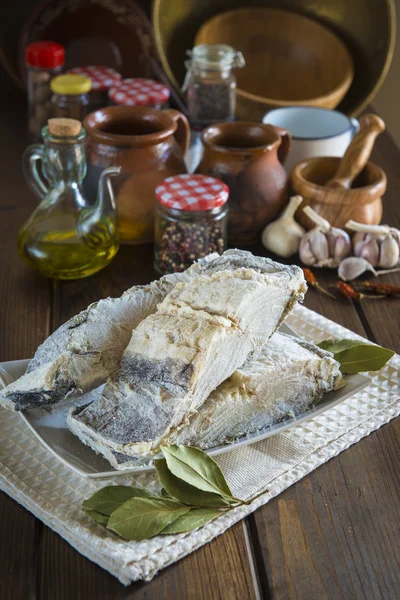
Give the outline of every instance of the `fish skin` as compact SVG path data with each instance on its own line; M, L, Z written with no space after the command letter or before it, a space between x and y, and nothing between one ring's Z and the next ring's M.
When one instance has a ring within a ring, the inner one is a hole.
M171 437L170 443L190 445L206 450L221 445L233 443L238 439L257 432L290 416L298 415L318 402L324 394L343 386L344 382L340 370L340 366L331 353L322 350L313 344L276 332L262 349L250 355L242 367L238 369L214 391L209 396L201 407L175 435ZM108 447L97 445L96 450L102 453L114 468L121 470L148 464L149 460L133 457L116 451ZM96 440L92 437L90 446L94 447Z
M303 299L306 288L302 272L298 267L287 267L259 257L253 257L253 264L257 264L258 269L237 267L240 262L239 251L233 251L233 264L228 270L229 258L224 256L225 268L221 273L217 270L185 284L178 284L159 306L157 313L149 317L136 328L122 358L123 367L110 378L99 398L83 410L70 411L67 421L71 430L86 443L97 449L104 447L118 453L143 456L156 452L160 444L170 443L171 436L201 405L215 388L246 360L249 353L261 347L277 328L296 301ZM182 377L175 377L172 371L180 373L191 369L189 388L179 390L177 384ZM158 362L169 358L176 362L173 370L163 371ZM158 372L158 376L142 376L142 366L138 367L138 353L146 366L147 372Z

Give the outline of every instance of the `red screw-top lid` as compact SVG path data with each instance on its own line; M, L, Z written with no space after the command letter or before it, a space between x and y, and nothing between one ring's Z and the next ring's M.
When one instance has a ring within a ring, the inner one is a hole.
M28 45L25 50L26 62L28 66L37 67L45 69L52 69L63 65L65 57L65 50L63 46L57 43L50 41L40 41Z
M142 78L136 78L132 79L126 79L118 83L109 90L109 97L114 103L122 105L141 106L148 106L160 104L167 101L170 95L170 91L167 86L154 80Z
M162 182L156 189L156 196L159 203L168 208L186 211L206 211L221 206L226 203L229 195L229 189L227 185L221 181L215 178L203 175L191 174L182 174L169 177Z
M86 76L92 81L92 90L106 90L117 84L121 79L122 75L112 68L101 66L85 66L83 67L76 67L67 71L68 74L77 74Z

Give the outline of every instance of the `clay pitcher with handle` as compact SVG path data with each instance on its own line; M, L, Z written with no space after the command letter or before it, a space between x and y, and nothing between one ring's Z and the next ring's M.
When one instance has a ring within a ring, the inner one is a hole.
M89 114L83 122L88 134L87 154L88 162L88 174L85 180L85 190L88 196L94 196L100 174L104 168L111 166L121 167L121 175L115 178L116 202L118 211L119 233L121 243L135 244L151 242L153 238L154 222L153 218L156 188L166 177L187 172L184 159L190 141L190 130L188 122L183 114L175 110L157 110L145 107L118 106L104 108Z
M283 165L290 149L291 139L290 135L285 129L271 125L246 122L216 124L205 129L201 135L205 153L196 172L210 175L222 180L228 185L230 192L228 204L229 212L229 225L228 234L230 243L244 245L255 243L259 240L263 228L276 217L288 200L288 180Z

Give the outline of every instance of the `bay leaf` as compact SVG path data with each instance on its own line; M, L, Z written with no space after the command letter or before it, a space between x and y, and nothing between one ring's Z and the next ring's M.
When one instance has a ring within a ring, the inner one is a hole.
M393 351L380 346L373 345L359 340L349 340L326 340L320 343L319 347L332 352L335 359L339 362L342 373L347 374L353 374L368 371L379 371L388 361L394 355Z
M169 469L167 465L166 459L158 459L154 461L154 465L157 471L158 477L168 494L176 499L185 504L204 507L211 506L229 506L229 502L223 498L220 494L203 491L198 488L191 485L185 481L175 476Z
M232 494L230 489L220 469L213 459L200 449L193 447L181 445L161 446L169 471L175 476L189 484L201 490L221 495L233 501Z
M137 488L129 486L116 485L114 486L107 486L94 493L89 499L85 500L82 504L85 509L94 510L104 515L110 516L117 508L133 497L153 497L147 491L142 488Z
M160 532L163 534L175 534L188 532L200 527L224 512L213 508L193 508L187 513L179 517Z
M109 516L101 514L101 513L94 510L88 509L84 509L85 514L98 523L105 526L108 524Z
M184 505L179 502L165 498L160 497L148 498L137 498L133 497L113 512L108 522L107 528L115 532L125 539L139 541L153 537L162 531L165 527L190 510L190 507Z
M334 354L343 350L360 345L366 344L363 340L347 339L328 339L319 343L318 346L322 349L326 350Z

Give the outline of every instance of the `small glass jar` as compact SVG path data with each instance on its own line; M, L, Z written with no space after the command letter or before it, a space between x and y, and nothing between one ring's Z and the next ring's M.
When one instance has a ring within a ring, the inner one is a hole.
M112 87L109 91L109 98L114 105L131 106L144 106L156 109L166 108L167 104L170 95L170 91L167 86L155 80L142 78L132 78L123 80Z
M219 44L202 44L193 48L188 54L190 58L185 64L187 72L182 91L186 92L187 105L190 123L194 129L201 129L216 122L234 120L236 103L236 79L233 69L243 67L245 63L242 53L235 50L230 46Z
M122 77L120 73L110 67L100 66L85 66L83 67L78 67L68 70L67 74L74 74L83 75L91 80L91 90L89 93L89 112L92 112L108 105L108 93L111 88L119 83Z
M221 254L226 249L227 229L227 202L229 190L224 182L209 176L184 174L170 177L164 180L156 189L156 195L157 199L155 217L155 268L162 274L184 271L196 260L214 252Z
M82 75L72 74L65 74L54 78L51 83L51 88L53 95L51 99L52 107L52 116L56 118L70 118L82 121L89 111L89 93L91 89L91 82L89 78Z
M28 104L28 127L29 137L32 142L37 142L41 140L41 129L46 125L48 120L52 115L51 97L52 93L50 86L51 80L62 72L64 64L65 52L64 47L57 43L49 41L40 41L28 45L25 52L27 72Z

